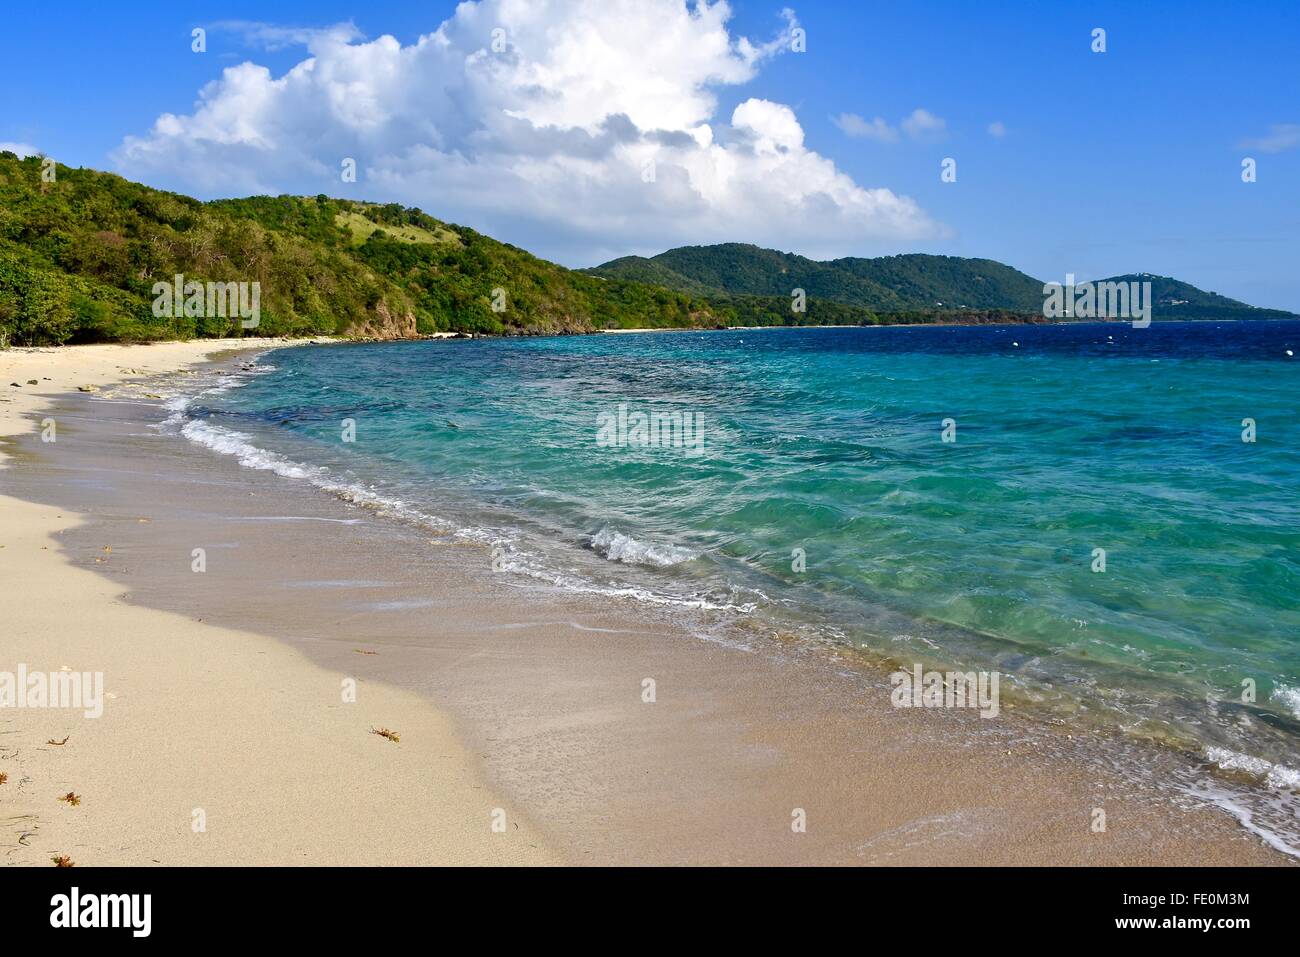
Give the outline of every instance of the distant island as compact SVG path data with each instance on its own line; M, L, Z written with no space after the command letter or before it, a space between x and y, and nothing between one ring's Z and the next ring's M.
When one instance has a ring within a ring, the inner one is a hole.
M651 258L627 256L587 270L570 270L464 227L440 221L418 209L318 196L257 197L206 202L148 187L105 172L52 165L53 181L43 176L43 159L0 152L0 347L96 342L124 342L240 335L406 338L450 332L483 335L539 335L637 328L711 328L737 326L1043 322L1043 282L993 260L919 254L821 261L738 243L674 248ZM1105 281L1151 281L1155 320L1294 319L1290 312L1256 308L1167 277L1134 274ZM179 306L182 281L209 286L256 284L259 301L255 331L231 312ZM175 282L178 294L160 311L157 290ZM802 312L791 304L798 289Z
M940 321L1004 313L1043 318L1044 282L994 260L919 254L817 261L798 255L741 243L678 247L649 258L628 255L585 271L593 275L654 284L737 305L743 313L757 300L772 310L789 312L792 288L803 288L811 303L840 305L881 318L930 316ZM1288 311L1257 308L1171 278L1143 272L1093 280L1098 283L1152 282L1154 320L1296 319Z

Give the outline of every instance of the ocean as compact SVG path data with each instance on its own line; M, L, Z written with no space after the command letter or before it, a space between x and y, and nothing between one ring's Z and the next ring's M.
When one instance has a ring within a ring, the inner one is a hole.
M505 576L688 614L703 639L743 642L759 632L850 646L885 663L999 672L1004 695L1052 720L1100 726L1173 746L1282 794L1300 789L1300 455L1297 445L1300 321L961 327L799 328L326 345L281 350L173 403L169 429L256 467L315 484L358 504L492 550L493 568Z

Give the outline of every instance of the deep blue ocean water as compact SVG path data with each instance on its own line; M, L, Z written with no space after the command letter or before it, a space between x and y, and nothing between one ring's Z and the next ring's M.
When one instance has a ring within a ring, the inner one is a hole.
M281 350L264 357L264 371L195 398L180 418L189 437L290 477L306 479L403 518L495 546L498 568L563 587L705 610L719 623L851 644L894 659L1001 671L1016 693L1053 711L1165 738L1289 789L1300 781L1300 498L1300 321L1023 326L735 330L548 338L334 345ZM656 447L636 445L636 413L682 413L693 428Z

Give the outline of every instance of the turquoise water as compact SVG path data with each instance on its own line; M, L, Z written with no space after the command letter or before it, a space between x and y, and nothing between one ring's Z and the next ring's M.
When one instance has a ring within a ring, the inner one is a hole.
M307 479L410 520L494 546L503 572L656 604L703 609L720 627L764 628L852 644L892 658L1001 671L1015 692L1052 710L1164 737L1292 788L1300 762L1300 422L1300 322L1157 324L1142 330L1119 324L966 328L787 329L345 345L282 350L265 357L263 372L197 398L179 415L189 437L290 477ZM677 447L614 447L597 439L622 403L628 412L691 412L700 430ZM1256 442L1241 439L1246 418L1256 421ZM943 421L955 422L955 441L943 442ZM1241 700L1247 680L1256 685L1256 701ZM355 442L341 439L348 419L355 421Z

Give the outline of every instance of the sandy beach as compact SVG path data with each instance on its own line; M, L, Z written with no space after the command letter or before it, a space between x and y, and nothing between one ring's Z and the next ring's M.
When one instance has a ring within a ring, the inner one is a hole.
M1016 716L984 724L974 714L890 709L887 677L840 649L801 646L780 635L756 634L743 646L700 641L674 617L617 602L532 588L492 575L488 551L446 542L326 494L148 429L163 417L158 381L126 381L191 369L230 342L0 352L7 468L0 473L0 558L9 624L0 670L103 672L103 717L38 708L0 710L0 845L5 863L45 865L62 854L79 864L550 864L1284 864L1289 862L1221 809L1179 797L1115 769L1142 762L1115 739ZM1151 755L1149 764L1177 777L1176 757ZM195 575L190 555L199 544L207 551L206 572ZM40 442L42 418L55 420L57 442ZM653 703L642 697L647 676L658 689ZM398 744L371 732L398 731ZM355 703L340 697L354 680Z
M103 715L93 719L76 709L18 708L0 710L0 859L6 864L48 865L58 856L80 865L392 864L547 864L557 860L518 811L485 786L472 754L458 741L446 716L415 696L357 676L323 669L286 645L264 637L124 602L122 584L70 564L63 538L81 520L73 513L0 495L0 579L4 580L6 628L0 670L103 672ZM217 351L284 345L272 340L17 350L0 353L5 402L0 407L0 432L9 437L36 426L30 416L47 406L52 395L86 386L101 390L136 376L181 370ZM343 703L341 682L355 679L355 703ZM504 832L491 828L495 809L506 811ZM118 561L107 544L97 558L106 565ZM398 732L397 743L372 733L374 728Z

